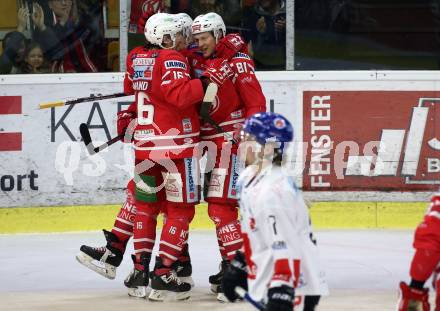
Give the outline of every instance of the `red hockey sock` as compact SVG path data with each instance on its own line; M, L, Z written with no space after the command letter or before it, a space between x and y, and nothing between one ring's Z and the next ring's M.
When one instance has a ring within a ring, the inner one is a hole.
M243 241L241 233L241 227L238 221L234 221L221 226L216 229L217 236L221 241L224 248L222 253L222 257L224 257L223 254L225 254L227 259L231 260L234 258L236 251L240 250L243 244Z
M133 234L133 224L135 219L136 213L136 209L134 197L134 183L131 179L127 186L126 193L126 200L122 206L117 216L116 216L113 228L111 231L119 240L121 243L121 251L124 252L127 243L130 238Z
M167 207L167 220L162 230L159 251L159 255L162 259L162 263L166 266L170 266L174 262L181 256L184 246L187 241L188 237L189 224L194 215L195 210L194 205L180 206L169 203Z
M238 211L236 207L228 205L215 203L209 203L208 208L208 213L210 217L214 222L216 226L216 232L220 251L222 258L226 258L230 260L235 256L236 251L240 249L243 243L241 232L241 228L238 219Z
M136 262L140 262L140 257L142 253L147 253L151 254L154 246L156 235L156 231L157 217L159 213L160 209L160 205L156 204L152 204L140 203L138 201L137 206L138 211L135 218L134 229L134 239L133 239Z
M133 234L133 225L136 213L136 209L135 206L130 204L126 201L120 210L118 214L115 219L114 225L111 232L118 237L119 241L123 244L125 250L126 244Z
M422 281L426 281L430 277L440 260L440 252L436 252L431 250L425 249L416 249L416 252L414 256L411 264L410 273L411 278L415 280Z

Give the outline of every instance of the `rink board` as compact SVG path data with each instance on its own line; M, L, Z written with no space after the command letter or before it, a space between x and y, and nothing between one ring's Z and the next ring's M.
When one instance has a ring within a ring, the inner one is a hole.
M266 72L258 73L267 102L267 109L284 114L292 121L295 129L295 142L289 149L289 164L286 168L297 180L308 196L315 201L426 201L440 183L440 131L436 121L440 116L440 72L329 71L325 72ZM100 154L89 156L80 138L78 127L84 121L90 125L93 139L103 143L116 135L116 113L130 104L131 97L81 104L74 107L60 107L38 111L38 104L56 100L100 94L109 94L122 92L123 74L100 74L39 75L25 76L0 76L0 207L118 204L124 200L124 190L132 172L132 151L130 145L117 143ZM325 136L336 144L327 147Z
M319 229L409 229L413 230L421 220L426 209L427 204L423 202L418 203L390 202L318 202L313 204L310 213L314 228ZM111 229L121 205L99 205L96 206L35 207L0 209L0 234L11 233L71 232L78 231L95 231L103 229ZM206 204L201 204L196 207L196 214L190 226L190 230L199 229L214 229L214 224L208 217ZM162 220L159 216L158 227L162 227Z

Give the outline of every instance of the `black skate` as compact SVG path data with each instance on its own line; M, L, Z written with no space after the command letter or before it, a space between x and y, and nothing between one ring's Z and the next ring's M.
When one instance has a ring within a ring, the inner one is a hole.
M105 237L107 241L107 245L102 247L94 247L83 245L80 248L80 252L76 256L77 261L88 268L109 279L114 279L116 275L116 269L120 264L123 258L123 251L119 250L122 248L125 249L125 247L114 247L118 244L122 244L116 236L111 232L103 230Z
M223 278L224 272L229 265L230 264L229 260L222 260L222 261L219 266L220 271L217 274L209 276L209 282L211 285L211 291L214 293L218 293L218 288L221 284Z
M177 276L181 281L185 283L189 283L193 288L194 286L194 281L192 277L192 265L190 260L185 261L181 261L179 259L176 263L176 272Z
M175 300L184 300L189 299L190 295L191 285L188 283L182 282L177 275L175 268L176 264L173 265L173 267L166 267L162 264L162 260L159 256L156 259L155 271L151 274L151 287L152 289L149 296L149 299L154 301Z
M145 253L141 255L141 261L140 265L142 266L143 270L136 269L136 262L135 255L132 255L132 259L135 265L133 269L124 281L125 286L128 288L128 295L132 297L146 298L147 294L147 288L149 281L149 266L151 255Z

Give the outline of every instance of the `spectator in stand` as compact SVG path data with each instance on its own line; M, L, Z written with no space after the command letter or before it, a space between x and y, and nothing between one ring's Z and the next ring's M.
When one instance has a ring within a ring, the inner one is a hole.
M240 0L195 0L191 2L191 8L189 14L195 18L199 15L204 14L211 12L215 12L220 15L223 19L228 30L236 28L233 26L239 26L242 15L240 4Z
M249 43L249 51L253 56L257 69L262 70L285 70L286 48L286 21L285 0L257 0L255 6L247 10L244 14L245 15L243 25L246 31L243 35Z
M89 55L90 45L86 45L86 43L94 44L88 40L93 35L93 29L90 29L86 21L79 19L76 0L41 0L41 6L37 6L34 13L38 16L35 20L36 30L34 33L35 40L40 43L43 48L46 57L58 67L58 72L98 72ZM45 22L44 13L44 9L49 10L49 15ZM43 32L38 31L40 29L47 30ZM42 22L45 24L43 28Z
M18 73L26 73L37 74L46 73L50 72L49 67L44 57L42 48L38 43L34 42L30 42L27 46L24 56L24 61Z
M21 66L24 59L25 50L26 46L26 38L21 32L17 31L13 31L6 34L2 42L3 52L0 57L0 74L16 74Z

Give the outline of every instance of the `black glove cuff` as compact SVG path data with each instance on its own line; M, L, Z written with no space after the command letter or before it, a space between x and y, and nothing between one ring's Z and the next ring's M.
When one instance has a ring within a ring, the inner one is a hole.
M283 286L271 288L268 291L268 297L270 301L275 301L275 300L281 303L292 303L294 299L294 288L284 285Z

